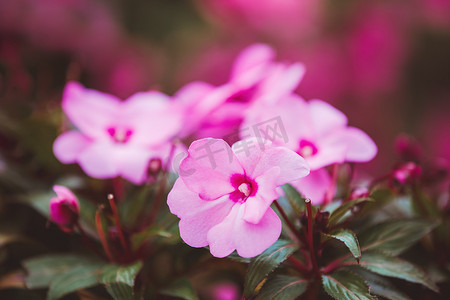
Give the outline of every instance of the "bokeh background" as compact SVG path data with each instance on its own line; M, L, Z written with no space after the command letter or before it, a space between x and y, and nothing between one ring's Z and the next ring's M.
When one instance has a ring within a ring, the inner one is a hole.
M401 132L414 136L429 160L440 158L450 160L450 1L444 0L205 0L0 0L0 196L1 232L21 231L30 236L37 236L60 249L68 248L66 237L55 229L47 229L42 225L46 221L30 209L13 202L14 195L21 191L50 185L68 171L73 171L76 166L65 166L58 162L52 152L53 141L62 129L61 94L67 80L78 80L88 87L111 93L124 98L140 90L157 89L172 95L185 84L197 79L219 85L226 82L234 58L245 47L256 42L268 43L277 50L279 61L302 61L308 70L297 91L306 99L318 98L329 102L347 114L351 125L361 128L371 136L379 147L379 155L366 167L375 176L390 169L397 159L394 149L395 139ZM2 264L0 272L11 269L27 254L9 251L8 264ZM36 252L38 248L28 249L21 247L22 252Z

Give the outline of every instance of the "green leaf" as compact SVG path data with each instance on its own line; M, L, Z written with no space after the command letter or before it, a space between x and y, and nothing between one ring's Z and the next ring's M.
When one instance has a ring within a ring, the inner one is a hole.
M370 294L368 287L362 278L357 275L353 273L348 271L341 270L327 275L322 275L322 283L325 290L330 296L336 299L341 300L373 300L378 299Z
M373 201L373 199L369 198L360 198L350 201L346 202L334 210L331 214L329 218L329 225L332 226L336 225L343 221L345 219L344 217L350 210L350 209L359 204L365 202L369 201Z
M192 285L187 279L182 278L177 280L171 284L166 288L160 291L160 294L177 297L187 300L197 300L198 298Z
M397 289L388 279L368 271L361 268L354 268L353 270L364 279L369 286L370 293L391 300L412 300L406 295Z
M294 187L289 184L286 184L282 186L286 198L293 208L296 213L297 216L301 216L299 215L304 211L306 207L305 202L305 197L302 196Z
M119 300L133 299L133 290L135 278L138 273L142 267L142 262L138 262L131 265L126 266L114 265L107 265L102 268L99 280L101 283L105 284L107 290L111 295L114 299Z
M422 284L432 290L437 292L438 288L432 280L419 268L411 263L396 257L390 256L381 252L368 251L364 253L358 265L354 262L344 262L343 265L356 266L364 268L380 275L402 279L410 282Z
M254 294L255 290L266 277L284 261L298 249L298 246L294 243L290 241L283 240L279 240L261 254L255 258L253 258L250 264L245 281L244 288L244 297L248 298Z
M359 260L361 257L361 251L359 245L358 240L354 232L350 230L346 229L340 229L342 230L337 230L329 234L324 235L340 241L344 243L350 251L356 260Z
M66 271L66 272L61 274L51 282L47 296L47 300L56 300L70 293L77 291L77 290L92 287L99 284L97 279L100 272L98 266L92 265L90 266L78 266Z
M137 250L142 244L146 242L153 237L158 236L166 238L172 238L173 235L169 232L161 228L153 226L151 226L138 233L136 233L131 236L131 241L133 250Z
M100 268L104 263L93 258L76 255L47 255L29 259L23 262L23 264L28 273L26 280L27 287L31 289L44 288L48 287L53 281L63 274L77 266L93 266L96 268Z
M396 220L390 220L371 227L360 234L360 243L362 251L376 249L382 250L384 252L394 255L398 255L411 246L437 226L436 222L420 219L398 219Z
M274 300L295 299L301 295L305 292L309 282L305 279L297 277L282 275L278 275L266 282L256 298L256 300Z

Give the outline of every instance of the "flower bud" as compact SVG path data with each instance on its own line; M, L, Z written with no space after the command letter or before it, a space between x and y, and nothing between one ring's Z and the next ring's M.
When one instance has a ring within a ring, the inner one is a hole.
M52 198L49 205L50 216L51 220L59 226L63 231L70 232L72 231L74 226L77 222L79 217L79 205L78 200L74 194L70 190L62 186L56 185L52 188L56 192L57 196Z
M421 174L421 167L416 164L412 162L409 162L401 165L392 172L392 180L395 182L393 183L402 186L416 182L419 178Z
M355 187L351 192L349 197L349 201L350 201L362 198L366 198L370 196L370 191L365 187Z
M417 162L421 160L422 154L422 149L419 143L413 138L405 134L401 134L396 138L395 143L395 148L397 153L401 158L402 159L406 161L412 161Z

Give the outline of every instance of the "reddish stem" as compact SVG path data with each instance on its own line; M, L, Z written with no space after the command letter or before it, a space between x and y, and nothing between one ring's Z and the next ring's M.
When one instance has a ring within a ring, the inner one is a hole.
M288 259L298 270L298 271L304 275L308 275L310 273L310 269L306 266L299 260L296 258L292 256L291 255Z
M117 208L114 197L112 194L108 194L107 198L108 198L110 206L112 210L113 215L115 224L118 231L120 243L127 257L130 253L128 245L126 242L122 227L119 216Z
M119 177L117 177L112 179L114 193L116 196L116 197L119 202L123 200L123 196L125 191L124 184L123 180Z
M167 178L168 170L170 162L172 159L175 150L175 146L173 143L172 145L169 156L163 168L162 173L161 180L157 194L153 203L152 209L151 209L147 224L150 225L154 222L161 206L162 202L167 183Z
M289 219L287 215L284 211L280 204L275 199L274 203L277 209L278 210L285 221L289 228L292 232L298 238L300 237L300 233L299 232L292 223Z
M103 229L101 219L101 211L103 210L103 206L101 206L97 209L96 216L96 226L99 237L105 252L108 258L111 262L114 262L114 258L107 242L106 236Z
M318 276L320 275L318 267L314 249L313 230L313 219L311 205L311 200L306 198L305 202L307 210L308 226L308 243L310 254L311 260L313 267L314 273Z

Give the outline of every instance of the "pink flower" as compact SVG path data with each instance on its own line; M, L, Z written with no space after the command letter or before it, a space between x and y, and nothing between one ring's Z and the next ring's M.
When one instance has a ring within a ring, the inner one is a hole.
M277 135L263 129L260 133L264 138L272 140L276 145L283 145L296 152L306 160L312 171L316 171L334 163L353 162L366 162L375 157L378 148L368 135L361 130L347 125L347 118L343 113L324 101L318 100L312 100L307 102L297 95L293 94L274 104L268 105L255 103L242 126L246 128L274 118L279 118L282 128L279 125ZM323 200L319 195L324 194L329 186L330 180L329 175L323 172L311 172L311 177L299 180L309 182L305 184L300 183L298 187L306 191L311 190L311 194L305 194L315 203L319 204ZM311 186L315 186L312 190Z
M49 205L50 217L54 223L56 223L63 231L69 232L73 230L73 226L78 222L79 212L79 205L78 200L74 194L70 190L63 186L55 185L53 188L57 195L56 197L51 198Z
M167 159L170 151L170 140L177 132L181 125L181 113L174 105L169 102L169 97L159 92L153 91L136 93L124 101L111 95L88 89L75 82L69 82L65 88L62 105L65 113L79 131L73 130L64 133L55 140L53 149L56 157L63 163L78 163L89 176L102 179L112 178L120 176L136 184L142 183L146 177L148 162L153 158Z
M189 154L182 162L180 166L180 176L168 196L168 204L172 213L177 215L181 219L179 226L182 239L192 247L203 247L209 245L212 256L225 257L236 249L238 254L243 257L252 257L261 253L277 240L281 232L281 221L270 206L273 201L279 197L275 189L284 184L308 175L309 169L303 158L287 148L272 146L256 139L243 140L234 144L231 148L224 140L207 138L193 142L189 148Z
M185 122L187 124L181 135L186 137L194 133L194 137L224 137L228 134L233 134L238 128L247 110L252 102L259 101L273 102L278 98L286 96L294 90L302 79L304 72L304 67L301 63L289 64L274 62L275 53L269 46L262 44L254 44L243 50L234 62L229 80L226 84L216 87L204 82L192 82L181 89L175 96L178 102L185 109L187 118Z

